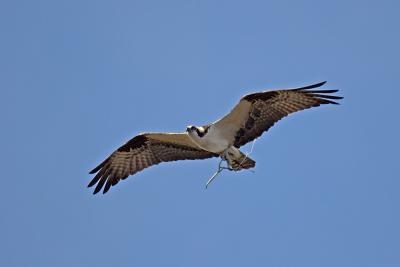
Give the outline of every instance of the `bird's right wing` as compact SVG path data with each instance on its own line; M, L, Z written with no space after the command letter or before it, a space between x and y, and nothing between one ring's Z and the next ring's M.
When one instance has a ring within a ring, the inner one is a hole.
M145 133L135 137L119 148L114 152L104 161L89 173L92 174L97 173L88 186L89 188L97 183L94 194L98 193L104 187L103 193L106 193L112 186L116 185L119 181L148 167L164 162L180 160L185 160L204 159L218 156L219 155L203 150L191 141L190 137L185 133Z

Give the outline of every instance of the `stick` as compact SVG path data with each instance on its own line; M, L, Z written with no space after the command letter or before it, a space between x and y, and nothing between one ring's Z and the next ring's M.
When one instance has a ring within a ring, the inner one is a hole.
M256 139L254 139L252 143L251 149L250 152L246 153L246 154L241 163L240 164L241 166L243 162L244 164L244 162L253 151Z
M225 167L221 166L222 162L226 161L227 162L229 162L227 160L222 158L220 162L219 161L218 169L208 180L205 187L207 189L210 184L211 184L223 170L227 170L234 171L232 170L234 169L230 168L229 163L227 163L227 165L229 167ZM240 166L253 151L256 139L253 140L250 152L246 153L245 157L244 158L240 164ZM251 170L250 170L248 170L252 172L253 173L255 172Z
M221 166L222 162L227 160L221 159L221 160L218 166L218 170L209 178L206 184L206 187L205 188L207 189L210 183L224 170L234 170L228 167L225 167Z

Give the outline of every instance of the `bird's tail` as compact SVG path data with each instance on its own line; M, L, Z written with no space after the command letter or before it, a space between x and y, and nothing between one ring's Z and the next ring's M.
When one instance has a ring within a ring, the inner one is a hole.
M243 169L249 169L255 167L256 162L250 158L246 155L241 152L240 151L240 156L236 158L232 158L229 163L230 167L235 171L239 171Z

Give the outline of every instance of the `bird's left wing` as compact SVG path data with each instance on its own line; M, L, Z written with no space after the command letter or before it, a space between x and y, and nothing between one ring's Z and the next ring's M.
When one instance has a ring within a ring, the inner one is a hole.
M92 174L97 173L87 187L97 184L94 194L98 192L104 187L103 193L106 193L112 186L116 185L119 181L148 167L164 162L180 160L185 160L204 159L219 156L215 154L204 150L194 144L186 133L144 133L133 138L115 151L104 161L89 173Z
M311 90L319 87L325 84L325 82L320 83L298 88L261 92L245 95L230 113L215 123L216 126L227 132L226 136L231 136L231 141L235 147L240 147L260 136L278 121L283 118L292 113L313 107L316 107L325 104L339 104L333 100L339 100L343 97L330 95L338 90Z

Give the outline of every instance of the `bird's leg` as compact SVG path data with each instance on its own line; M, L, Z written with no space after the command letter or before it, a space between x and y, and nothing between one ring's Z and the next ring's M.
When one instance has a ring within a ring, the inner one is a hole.
M235 169L231 168L231 167L228 157L229 157L228 153L228 149L226 149L221 156L222 160L219 165L219 169L222 170L226 169L227 170L233 171ZM221 165L224 160L226 163L226 167L222 166Z
M235 170L231 168L229 164L229 161L226 159L222 159L219 164L218 170L220 171L224 170L228 170L232 171ZM223 162L225 161L227 165L225 168L225 166L221 166L222 162Z

